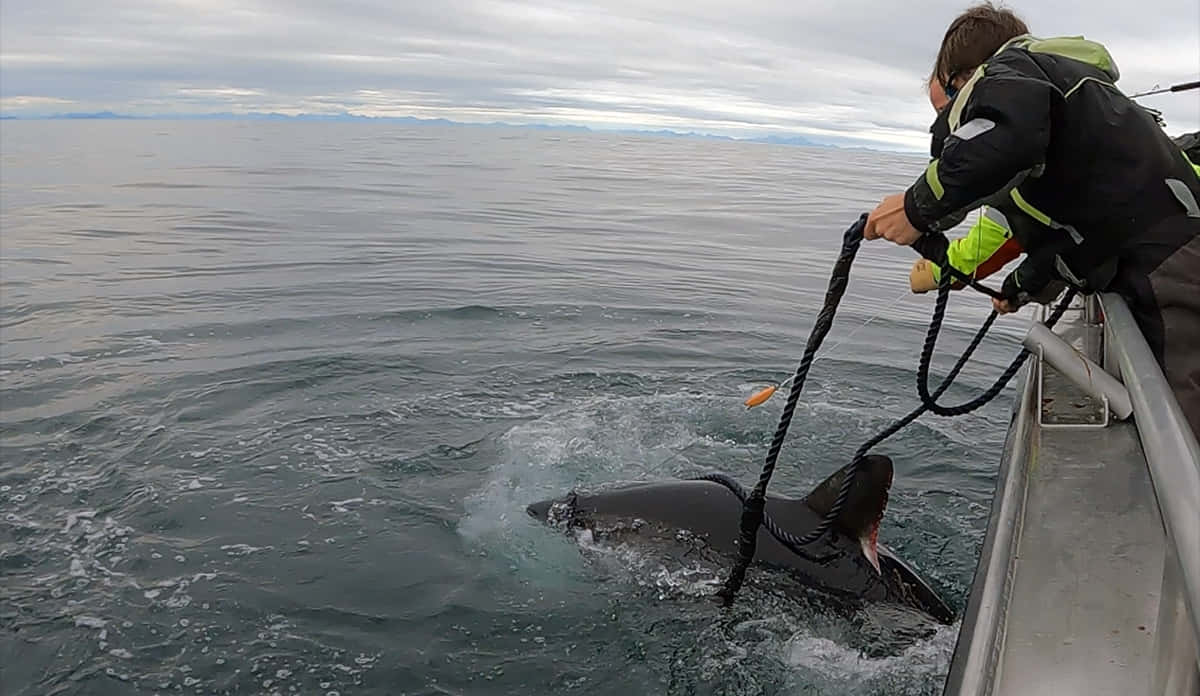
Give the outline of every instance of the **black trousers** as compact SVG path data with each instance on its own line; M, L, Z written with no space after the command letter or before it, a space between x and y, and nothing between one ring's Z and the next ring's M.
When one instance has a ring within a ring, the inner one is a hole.
M1141 235L1123 251L1113 287L1127 301L1196 437L1200 440L1200 218L1180 214L1165 219Z

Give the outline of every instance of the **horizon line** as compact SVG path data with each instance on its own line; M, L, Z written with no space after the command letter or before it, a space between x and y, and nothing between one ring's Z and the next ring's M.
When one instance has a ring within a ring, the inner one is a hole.
M733 142L902 153L906 154L919 153L920 149L899 147L864 138L849 137L829 139L795 133L768 134L737 136L694 130L682 131L669 128L637 127L602 127L565 123L561 124L537 122L526 123L459 121L442 117L424 118L413 116L370 116L347 112L290 114L274 111L228 112L188 112L139 115L107 111L20 114L0 114L0 120L13 121L101 120L260 120L346 122L398 122L427 125L442 125L472 127L502 127L541 130L559 130L580 132L632 134L698 138Z

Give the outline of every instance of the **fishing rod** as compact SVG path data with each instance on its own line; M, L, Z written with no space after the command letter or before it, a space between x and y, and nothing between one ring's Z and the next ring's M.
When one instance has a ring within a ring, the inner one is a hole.
M1200 80L1186 82L1163 88L1161 88L1156 85L1154 89L1131 95L1130 98L1137 98L1171 92L1181 92L1190 90L1200 88Z

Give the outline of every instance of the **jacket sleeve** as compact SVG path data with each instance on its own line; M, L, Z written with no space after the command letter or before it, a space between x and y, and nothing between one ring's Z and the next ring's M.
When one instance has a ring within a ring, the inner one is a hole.
M945 231L945 220L977 206L984 199L1002 189L1020 175L1042 163L1050 137L1051 109L1057 94L1056 88L1043 78L1034 75L1038 68L1030 60L1016 55L987 65L979 69L949 107L951 132L945 141L940 154L905 192L905 210L910 222L921 232Z
M947 258L951 266L966 274L973 274L978 278L982 278L1001 267L1016 256L1010 253L1000 254L1011 234L1002 215L997 211L987 208L965 236L950 243L947 252ZM940 282L941 270L935 263L931 268L935 282ZM956 282L954 286L961 286L962 282ZM1003 260L995 257L1006 256Z

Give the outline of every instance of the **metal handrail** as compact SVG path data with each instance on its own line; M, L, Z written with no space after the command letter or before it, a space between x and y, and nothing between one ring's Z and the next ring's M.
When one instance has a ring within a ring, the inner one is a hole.
M1101 297L1107 336L1132 402L1134 417L1168 540L1178 560L1183 593L1196 643L1200 646L1200 446L1130 310L1121 297L1112 293L1103 293Z

